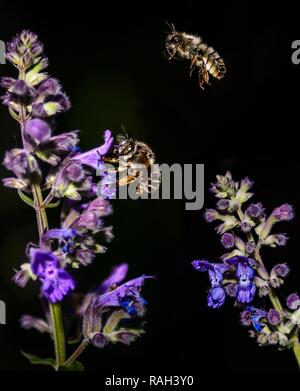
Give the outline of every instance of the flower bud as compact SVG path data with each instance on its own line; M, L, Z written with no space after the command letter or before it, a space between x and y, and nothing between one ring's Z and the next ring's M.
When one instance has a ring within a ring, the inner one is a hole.
M272 212L272 216L278 221L288 221L293 219L294 215L294 211L292 206L288 204L284 204L279 207L278 207Z
M65 169L63 173L66 179L67 179L74 182L78 182L82 180L83 176L83 170L81 165L77 162L71 162Z
M270 309L268 313L268 318L269 322L273 325L277 325L281 322L281 318L279 312L274 309Z
M277 344L279 339L278 336L277 332L273 332L269 334L268 339L268 344L272 345L276 345Z
M47 122L44 121L40 119L33 119L29 121L28 121L25 126L25 137L28 141L37 145L38 144L42 142L45 142L49 140L51 135L51 130Z
M233 235L230 233L224 233L222 236L221 241L222 245L227 249L234 247L235 241L234 235Z
M245 213L249 216L253 218L257 218L261 216L264 211L264 209L261 203L254 203L250 204L248 208L247 208Z
M298 309L300 306L300 299L298 295L299 294L294 293L290 295L289 295L287 299L287 305L289 309L294 310Z

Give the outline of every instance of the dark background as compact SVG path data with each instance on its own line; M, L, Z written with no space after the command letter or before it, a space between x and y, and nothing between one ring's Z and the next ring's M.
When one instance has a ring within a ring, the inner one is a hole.
M50 60L49 73L60 79L72 102L73 108L57 120L60 130L81 129L81 146L85 149L101 143L103 130L108 128L118 133L122 123L131 135L149 143L155 152L159 163L205 163L205 207L212 207L214 201L207 189L216 174L231 170L236 179L249 175L255 182L256 200L260 200L270 209L285 202L292 203L298 213L300 208L299 179L298 115L300 67L291 63L291 42L300 38L300 29L295 7L286 5L267 7L227 2L223 4L187 1L162 7L131 7L114 3L104 6L102 2L97 6L88 1L63 7L63 2L46 5L42 3L2 1L0 6L1 22L1 40L7 41L16 33L26 28L38 33ZM214 311L206 308L207 275L193 272L189 262L201 256L216 260L223 253L213 228L202 220L203 211L187 212L182 201L114 201L114 213L110 221L114 226L115 238L106 254L98 257L94 264L76 274L79 279L78 290L87 290L102 280L113 265L126 261L130 264L130 277L146 273L159 275L157 282L148 282L144 293L149 305L145 336L129 347L113 346L101 351L91 348L81 358L87 369L105 372L177 374L195 373L199 376L212 370L237 372L296 371L296 365L291 351L277 352L270 348L260 348L247 335L247 330L240 326L238 312L229 298L222 309ZM22 290L11 283L14 267L18 267L24 259L24 249L28 241L37 239L35 220L32 210L21 202L14 190L1 188L0 298L7 303L7 326L0 326L0 370L46 369L31 367L19 353L19 349L42 356L52 355L52 349L47 336L20 329L18 320L23 313L41 314L36 289L31 285ZM165 20L174 23L177 29L199 34L223 56L229 71L223 81L215 81L203 92L198 86L196 77L189 79L187 62L168 62L162 54L166 30ZM287 261L293 269L282 292L282 299L299 287L298 241L300 236L298 217L294 221L278 231L286 230L291 238L286 248L266 252L267 265ZM5 108L1 106L1 154L20 143L18 130ZM12 65L0 66L0 76L13 73ZM1 177L8 174L1 168Z

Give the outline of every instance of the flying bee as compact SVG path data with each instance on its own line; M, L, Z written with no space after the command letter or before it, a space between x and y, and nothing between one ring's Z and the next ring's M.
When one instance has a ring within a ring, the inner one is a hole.
M117 143L110 154L103 157L104 163L111 163L115 168L115 172L117 174L117 186L125 186L137 181L136 193L142 194L151 192L158 189L160 181L160 171L155 162L155 155L151 148L145 143L130 137L123 128L123 134L116 137Z
M226 67L224 61L216 51L210 46L203 42L201 37L183 32L177 32L173 24L168 24L172 31L167 36L165 46L170 60L175 59L186 59L191 61L190 66L190 77L196 68L198 68L198 72L199 84L202 89L204 89L205 84L210 85L210 80L209 82L210 75L215 78L219 79L223 78L226 72Z

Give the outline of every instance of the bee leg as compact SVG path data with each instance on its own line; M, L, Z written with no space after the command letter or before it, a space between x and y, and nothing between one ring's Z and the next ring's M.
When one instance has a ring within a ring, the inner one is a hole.
M119 162L119 159L114 157L104 156L103 157L103 161L109 163L115 164Z
M130 176L126 176L126 177L121 179L118 183L119 183L119 186L123 186L128 185L135 181L136 179L136 177L134 176L128 175Z
M168 51L169 55L170 55L168 59L170 61L174 58L176 54L176 50L172 50L172 53L169 49Z
M201 89L204 89L204 85L206 84L210 85L209 80L209 74L206 69L204 63L202 63L201 67L199 69L199 85Z
M195 56L191 58L190 71L190 77L191 77L194 70L196 66L195 65L197 61L197 57Z

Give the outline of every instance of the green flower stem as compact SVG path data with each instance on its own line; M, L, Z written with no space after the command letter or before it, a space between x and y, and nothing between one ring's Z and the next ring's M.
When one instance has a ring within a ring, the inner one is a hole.
M60 366L64 363L66 354L65 353L65 340L63 324L62 318L61 307L59 303L53 304L49 303L49 308L51 316L52 329L54 342L55 352L56 366L56 370L59 370ZM40 240L42 235L48 228L48 221L46 211L44 207L42 207L43 203L43 197L39 181L37 179L33 172L31 175L31 186L36 214L39 236ZM19 117L19 121L21 128L21 133L23 142L23 146L25 145L24 134L24 130L26 122L28 119L26 113L26 107L22 104ZM22 72L20 72L20 77L22 77Z
M72 365L77 359L85 350L89 343L89 341L85 339L81 342L81 343L68 359L63 363L64 367L68 367Z
M65 360L65 340L61 309L61 305L59 303L53 304L49 303L49 307L51 318L56 360L56 370L58 370ZM48 223L46 211L41 205L43 204L43 199L41 190L40 185L33 180L32 183L32 191L36 213L39 236L41 239L41 235L48 229Z
M53 304L49 303L50 312L52 325L54 342L56 362L56 371L62 366L65 361L66 356L65 347L65 339L63 326L61 306L59 303Z
M294 340L293 347L293 351L297 361L299 369L300 369L300 344L299 339L297 336Z

